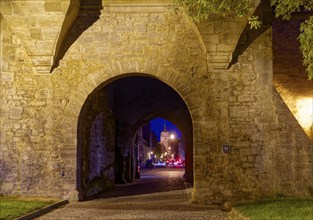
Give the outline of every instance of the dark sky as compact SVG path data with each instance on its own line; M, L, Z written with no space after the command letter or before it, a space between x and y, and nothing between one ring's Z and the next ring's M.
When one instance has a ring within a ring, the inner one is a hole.
M170 134L174 134L176 138L181 138L181 133L177 127L169 121L166 120L162 118L156 118L152 120L151 121L151 131L153 131L156 135L158 139L159 142L160 140L160 133L163 131L164 127L164 123L165 121L167 131L171 132L170 133Z

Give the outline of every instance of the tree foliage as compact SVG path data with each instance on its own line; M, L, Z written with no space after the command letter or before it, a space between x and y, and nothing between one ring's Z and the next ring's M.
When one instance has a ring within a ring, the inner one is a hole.
M255 0L175 0L176 4L185 8L187 13L197 22L207 19L209 15L219 15L228 16L233 15L240 16L247 16L249 17L248 21L252 29L260 27L261 23L257 16L253 16L254 6ZM300 30L301 32L298 38L301 44L300 49L303 55L303 64L307 67L307 71L309 79L313 79L313 15L306 20L306 21L301 24ZM309 11L313 10L313 0L270 0L271 4L275 9L275 16L280 17L284 19L290 19L293 12L299 12L302 10Z
M300 43L300 50L302 51L303 57L304 58L303 61L304 65L307 67L307 71L309 79L313 79L313 16L310 17L310 18L301 24L300 29L301 33L298 39L299 39Z
M237 1L231 0L175 0L178 5L182 6L186 9L187 13L191 15L195 20L199 22L200 21L207 18L210 14L216 14L227 15L234 14L234 13L239 16L243 16L248 14L252 12L254 10L251 6L251 1L253 0L235 0Z

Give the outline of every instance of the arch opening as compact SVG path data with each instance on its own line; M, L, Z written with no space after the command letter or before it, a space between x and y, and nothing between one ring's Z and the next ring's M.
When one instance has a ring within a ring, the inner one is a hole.
M138 166L140 160L138 152L138 136L138 130L145 126L154 118L161 117L174 123L182 133L185 149L185 171L184 178L186 182L193 183L193 132L191 116L186 104L177 92L168 85L157 79L152 77L135 75L119 78L102 84L91 93L86 100L81 110L78 122L77 163L77 187L79 194L79 199L81 200L99 193L113 188L115 184L120 184L132 182L140 178Z
M167 120L163 118L158 117L151 120L143 127L143 131L150 130L149 153L145 156L152 161L155 166L174 165L177 167L184 167L185 159L185 139L181 132L174 124Z

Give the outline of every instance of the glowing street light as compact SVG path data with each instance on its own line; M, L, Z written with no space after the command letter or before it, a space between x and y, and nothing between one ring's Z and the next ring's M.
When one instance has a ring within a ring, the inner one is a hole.
M154 154L153 156L154 152L152 151L150 152L148 153L150 153L149 158L149 159L153 159L155 156Z
M171 134L170 136L170 140L171 138L172 140L175 139L175 135L173 134Z
M297 100L297 104L296 102L297 108L297 112L296 116L299 123L304 129L308 133L310 133L310 129L313 129L313 98L304 98ZM311 131L313 132L313 130ZM313 135L313 133L311 134Z

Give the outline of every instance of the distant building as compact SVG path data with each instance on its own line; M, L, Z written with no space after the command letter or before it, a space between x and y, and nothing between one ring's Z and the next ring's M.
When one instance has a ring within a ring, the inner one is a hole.
M164 128L160 135L160 143L161 143L163 147L162 151L168 155L171 155L171 150L170 139L170 135L169 131L166 130L166 125L164 122Z
M184 160L185 160L185 149L184 145L182 141L179 141L178 144L178 158Z
M136 143L138 147L138 161L142 163L140 164L144 164L145 162L148 158L149 145L147 144L147 140L144 139L143 130L143 128L141 127L137 130L136 139Z
M138 129L136 134L135 143L138 147L138 161L141 161L141 165L144 165L146 161L146 160L155 158L154 157L154 151L157 144L157 139L156 135L152 132L151 131L151 125L152 124L148 123Z
M182 142L180 138L176 138L166 129L166 125L164 122L164 128L160 135L160 142L162 146L163 156L164 157L168 159L180 159L185 160L185 150L183 140Z
M155 155L159 157L160 155L161 154L156 155L157 151L156 153L156 149L158 142L157 137L155 133L151 131L150 134L150 152L154 152Z

